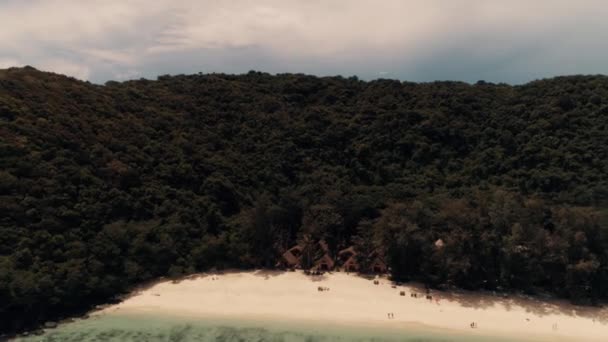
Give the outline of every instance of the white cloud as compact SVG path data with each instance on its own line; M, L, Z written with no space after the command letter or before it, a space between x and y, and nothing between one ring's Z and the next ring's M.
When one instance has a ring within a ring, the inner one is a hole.
M135 63L137 59L137 52L133 50L118 50L106 49L84 48L85 49L78 50L82 55L90 59L94 59L106 62L107 63L115 63L125 65L131 65Z
M161 57L169 70L189 70L196 67L212 66L221 69L234 70L232 54L255 51L260 55L237 59L244 69L266 66L291 70L296 67L312 72L344 71L350 63L352 71L373 74L375 70L415 70L440 54L466 54L470 60L501 61L520 55L527 56L529 51L552 51L546 56L555 60L576 60L581 50L605 60L608 52L604 47L608 30L608 9L603 0L579 0L576 4L570 0L502 1L470 0L332 0L258 0L254 1L186 0L177 1L165 0L49 0L24 1L8 0L0 3L0 48L3 64L20 63L55 68L59 72L69 72L76 77L137 77L136 72L162 74L165 70L146 70L147 65L160 65L156 62ZM198 60L200 64L189 67L170 63L182 60ZM223 53L226 58L211 59L212 51ZM462 59L453 63L469 63ZM594 60L596 68L603 66Z

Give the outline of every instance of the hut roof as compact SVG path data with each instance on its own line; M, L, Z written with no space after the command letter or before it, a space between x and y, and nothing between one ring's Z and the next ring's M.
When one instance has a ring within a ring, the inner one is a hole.
M299 259L294 255L292 254L291 249L287 251L282 255L282 256L287 263L292 266L294 266L298 264L299 263Z
M387 268L388 270L386 263L381 259L377 257L373 260L372 265L372 269L380 268L381 273L382 272L386 272Z
M378 265L384 267L386 267L386 263L381 259L377 257L373 259L372 265Z
M294 250L295 251L301 252L302 251L302 247L298 245L296 245L294 246L287 251L290 252L293 254Z
M338 252L338 255L341 255L339 256L349 253L352 255L355 255L356 253L354 246L350 246L350 247L343 249Z
M382 250L376 249L370 253L369 257L373 259L378 258L378 259L382 259L384 255L385 254L381 251Z

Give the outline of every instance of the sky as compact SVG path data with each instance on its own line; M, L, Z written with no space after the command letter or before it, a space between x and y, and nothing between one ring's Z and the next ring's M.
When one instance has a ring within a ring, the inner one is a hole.
M0 68L29 65L97 83L143 78L155 79L159 75L221 72L242 73L254 70L275 73L304 73L324 76L328 75L357 76L362 79L390 78L418 82L444 80L504 82L518 84L541 78L574 74L608 74L608 2L602 0L274 0L0 0Z

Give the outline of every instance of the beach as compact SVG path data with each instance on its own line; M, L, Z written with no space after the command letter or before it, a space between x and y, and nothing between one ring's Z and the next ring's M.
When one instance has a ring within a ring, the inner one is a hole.
M331 326L377 328L397 334L417 329L435 332L444 336L492 336L512 340L551 341L605 341L608 334L608 309L603 309L574 306L562 301L542 301L537 299L512 296L505 298L488 294L431 291L429 300L423 288L412 286L400 286L383 277L371 279L339 272L317 276L308 276L300 272L251 271L201 274L178 281L162 281L138 291L122 302L96 312L91 316L116 315L168 315L189 320L232 320L256 322L263 326L265 322L302 323L319 324Z

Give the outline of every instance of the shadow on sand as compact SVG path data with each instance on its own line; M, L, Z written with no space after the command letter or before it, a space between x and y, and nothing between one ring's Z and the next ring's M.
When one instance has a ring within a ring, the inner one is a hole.
M440 298L443 301L455 302L464 307L479 309L481 310L493 307L502 307L509 312L516 307L522 308L532 315L540 316L553 315L565 315L573 317L581 317L594 320L596 322L604 325L608 325L608 307L604 306L580 306L572 304L565 300L553 299L542 299L538 297L516 294L497 293L485 291L449 290L451 291L430 290L430 295ZM421 294L425 294L427 290L423 285L407 283L408 284L399 284L416 291Z

